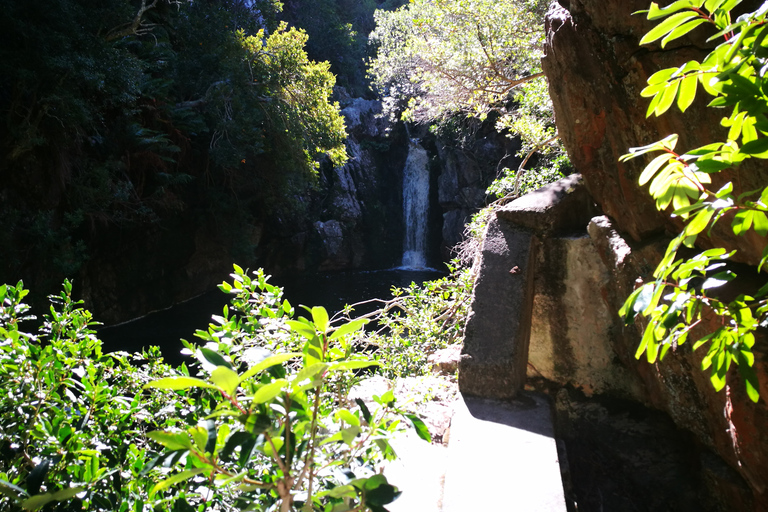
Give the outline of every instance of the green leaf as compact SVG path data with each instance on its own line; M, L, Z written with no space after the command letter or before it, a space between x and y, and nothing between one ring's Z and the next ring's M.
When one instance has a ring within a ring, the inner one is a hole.
M302 369L297 375L294 382L301 382L307 379L311 379L319 373L324 373L330 364L320 362L312 365L308 367Z
M752 224L753 220L754 212L750 210L741 210L736 213L732 222L732 227L734 234L738 235L742 235L748 231Z
M681 112L685 112L693 102L696 95L698 84L698 77L695 73L684 78L681 83L677 100L677 105Z
M210 380L218 387L225 391L228 396L233 396L240 382L240 377L235 371L225 366L218 366L211 374Z
M648 78L647 83L650 85L662 85L666 87L666 83L678 70L678 68L665 68L654 73Z
M679 0L663 8L659 8L657 2L652 2L648 13L647 19L652 21L654 20L663 18L684 9L689 9L693 7L701 7L704 1Z
M356 398L355 401L360 408L361 412L366 423L370 423L372 415L371 414L367 406L363 400L359 398Z
M168 377L152 381L145 385L144 388L153 388L175 390L179 390L188 389L193 387L208 388L216 389L216 386L206 381L197 378L184 376L180 376L176 377Z
M196 468L184 471L174 475L158 483L151 489L149 494L151 498L158 492L168 488L176 484L189 479L198 474L205 472L208 468Z
M232 365L222 356L213 350L202 346L199 350L200 350L204 358L210 363L216 366L223 366L232 369Z
M405 414L405 416L410 422L419 437L427 442L431 442L431 436L428 429L423 421L417 416L413 414Z
M726 0L706 0L704 7L708 12L712 13L722 5L722 3Z
M351 447L354 443L356 437L360 434L361 430L359 426L352 425L350 427L340 430L341 437L344 443Z
M665 163L668 163L675 158L670 155L665 153L654 158L646 167L642 173L638 181L639 185L642 186L646 184L656 173Z
M321 306L314 306L311 310L313 321L318 332L325 333L328 331L329 325L329 317L327 312L325 308Z
M760 236L764 237L768 236L768 218L764 212L758 211L753 211L753 228Z
M649 31L641 40L638 44L642 45L652 43L685 23L699 16L696 12L687 11L685 12L679 12L669 17Z
M696 235L706 228L715 211L708 208L701 211L691 219L691 220L686 226L684 232L686 236Z
M256 404L264 403L270 401L280 394L288 383L288 381L284 379L278 379L259 388L253 396L253 402Z
M360 420L355 416L347 409L341 409L336 412L337 418L351 425L356 426L360 426Z
M389 405L394 403L395 399L394 392L390 389L383 394L378 398L377 402L384 405ZM374 394L374 401L377 398Z
M28 496L27 491L19 487L4 480L0 479L0 492L8 496L13 499L23 496ZM0 301L2 301L5 290L0 286Z
M648 325L645 330L641 342L636 351L635 356L636 359L640 359L643 353L647 350L649 343L653 341L653 333L654 329L652 325Z
M756 374L746 355L743 352L739 352L737 360L739 373L744 381L747 393L749 397L753 402L757 403L759 399L759 382Z
M340 326L340 327L333 331L333 332L329 337L330 340L334 340L341 337L345 336L362 328L365 324L369 323L369 319L356 319Z
M364 485L364 504L374 512L387 511L382 507L392 502L399 497L401 493L398 489L387 482L384 475L379 474L367 479Z
M765 159L768 158L768 137L762 137L755 140L746 143L739 149L739 153L745 154L757 158Z
M174 433L162 431L153 431L146 433L147 437L173 451L192 448L191 442L186 432L180 433Z
M317 335L317 333L314 326L304 319L298 320L287 320L286 323L292 330L298 333L304 337L310 339Z
M719 392L725 387L727 371L730 365L731 357L729 353L725 351L719 351L713 360L714 365L710 380L715 390Z
M665 48L666 44L685 35L701 24L706 23L708 20L701 18L696 18L681 25L677 27L671 31L662 39L661 43L661 47Z
M269 456L277 458L280 451L284 445L284 440L279 437L272 437L271 439L272 443L267 442L264 446L264 453ZM273 448L273 444L274 446L274 451Z
M661 93L661 97L653 112L657 116L659 116L667 111L675 101L680 85L680 81L670 82L668 87Z
M291 359L301 356L301 353L286 353L282 354L278 354L267 357L252 367L243 374L240 377L239 381L242 382L251 377L271 367L285 362Z
M328 493L329 496L333 498L341 498L345 497L352 498L356 498L357 494L355 487L351 485L342 485L332 488Z
M53 501L65 501L72 498L86 489L83 487L72 487L52 493L38 494L27 499L22 503L22 507L27 510L36 510Z

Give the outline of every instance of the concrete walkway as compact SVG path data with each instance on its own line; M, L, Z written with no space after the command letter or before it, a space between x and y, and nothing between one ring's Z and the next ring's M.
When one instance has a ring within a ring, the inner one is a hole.
M513 401L505 402L471 398L464 398L456 401L447 448L430 445L411 435L395 440L393 444L401 459L388 468L386 473L390 481L401 488L403 495L387 508L392 512L564 512L566 508L561 475L551 417L551 408L546 395L525 392Z

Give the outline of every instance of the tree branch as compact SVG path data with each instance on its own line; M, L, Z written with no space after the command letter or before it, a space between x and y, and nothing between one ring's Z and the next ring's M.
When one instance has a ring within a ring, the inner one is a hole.
M142 27L147 27L147 25L143 23L142 18L146 12L156 7L158 0L154 0L150 5L146 5L146 0L142 0L142 2L138 12L132 23L130 23L127 27L120 29L114 29L107 34L106 39L108 41L113 41L131 35L137 35L150 29L147 28L142 29Z

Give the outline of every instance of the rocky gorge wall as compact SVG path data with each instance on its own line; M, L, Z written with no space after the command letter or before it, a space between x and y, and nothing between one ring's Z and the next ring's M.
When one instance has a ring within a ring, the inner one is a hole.
M768 406L768 368L765 332L758 336L755 365L760 381L761 402L753 405L733 367L724 390L715 393L707 373L699 369L706 351L692 352L689 344L673 349L663 361L652 364L634 357L642 332L638 325L624 326L617 312L636 285L650 278L679 224L657 211L648 192L636 182L645 164L641 159L624 163L617 161L629 148L647 144L674 132L680 134L679 148L694 148L722 138L721 112L709 108L701 97L684 116L672 111L659 118L645 119L647 101L639 95L651 73L707 55L706 35L689 38L667 48L639 47L638 41L653 25L635 12L649 7L648 0L559 0L552 3L547 15L544 69L549 81L558 129L575 169L582 175L583 185L565 180L506 206L492 218L476 268L478 272L458 380L464 393L501 398L512 398L525 381L554 384L561 435L580 459L570 464L573 480L590 478L582 473L614 466L616 483L595 484L579 504L579 510L768 510ZM715 244L738 250L739 274L757 280L754 267L767 241L752 232L742 239L716 229L709 239L701 239L702 249ZM768 183L768 168L744 166L716 179L733 181L736 189L752 190ZM621 468L644 467L643 477L626 478ZM659 454L674 452L665 440L676 438L676 463ZM618 414L605 404L612 401L621 402ZM654 438L646 432L668 423ZM743 9L756 8L761 2L744 2ZM594 435L588 443L578 437L588 431ZM581 193L591 198L586 202L571 199ZM639 501L633 505L627 498L633 491ZM629 440L644 438L645 445L633 445ZM581 224L567 227L565 220ZM638 417L655 418L644 423Z
M754 405L747 397L742 383L733 370L723 391L716 393L700 366L704 352L691 353L690 347L681 347L655 365L633 359L641 331L635 326L626 327L616 320L618 310L639 279L648 279L664 252L669 233L677 227L672 219L657 212L648 192L636 183L645 163L639 160L620 164L617 159L631 147L643 145L675 132L680 135L679 148L694 148L722 138L721 112L706 107L701 97L684 116L672 111L661 117L645 119L647 100L639 97L649 75L662 68L680 65L688 60L701 58L708 52L707 35L697 35L662 50L658 47L639 47L638 41L653 25L642 16L631 13L649 7L647 0L560 0L552 3L546 19L547 35L543 68L548 78L560 134L576 169L583 175L586 187L605 215L590 220L588 234L604 266L605 279L592 300L608 310L614 320L604 340L625 372L624 377L602 382L608 387L667 413L679 428L690 431L699 444L716 454L744 480L712 477L725 510L767 510L768 504L768 436L763 428L768 418L765 399L768 388L768 373L765 360L765 337L758 342L756 366L761 384L761 401ZM740 260L751 265L758 261L766 241L752 232L745 239L715 231L712 241L737 250ZM768 169L747 166L717 179L730 180L742 191L764 186L768 179ZM761 2L744 2L743 9L756 8ZM575 378L572 385L589 384L584 379ZM703 239L702 247L711 243Z

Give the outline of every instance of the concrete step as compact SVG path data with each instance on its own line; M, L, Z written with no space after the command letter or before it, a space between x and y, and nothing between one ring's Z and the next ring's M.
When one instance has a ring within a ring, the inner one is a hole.
M549 401L545 395L525 392L514 400L505 402L465 397L456 402L449 437L442 503L442 512L567 512Z
M402 494L397 500L386 507L391 512L441 512L442 506L443 480L446 467L448 449L441 445L430 444L419 438L412 430L406 435L397 436L391 443L399 458L386 468L385 473L389 481L401 490Z

